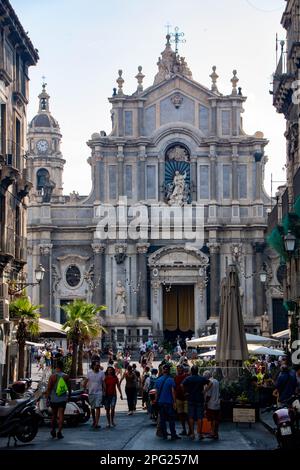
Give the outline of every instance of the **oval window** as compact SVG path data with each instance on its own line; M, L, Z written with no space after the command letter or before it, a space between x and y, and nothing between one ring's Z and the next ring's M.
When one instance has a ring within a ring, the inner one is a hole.
M74 287L75 287L80 283L81 277L81 273L79 269L76 265L73 265L69 266L66 272L66 280L69 286Z

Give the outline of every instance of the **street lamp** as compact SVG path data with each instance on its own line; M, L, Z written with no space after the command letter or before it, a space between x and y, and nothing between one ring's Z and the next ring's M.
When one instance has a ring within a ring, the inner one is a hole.
M295 251L296 243L296 236L294 235L290 232L287 232L289 233L285 236L284 241L286 251L290 254L294 252Z
M9 293L10 295L14 295L20 292L25 288L29 286L32 286L39 285L42 281L44 277L45 271L44 267L40 264L39 264L37 268L35 270L35 276L36 282L31 283L27 283L15 281L10 281L9 286Z
M264 270L260 271L259 275L261 283L265 285L267 281L267 272L263 269Z

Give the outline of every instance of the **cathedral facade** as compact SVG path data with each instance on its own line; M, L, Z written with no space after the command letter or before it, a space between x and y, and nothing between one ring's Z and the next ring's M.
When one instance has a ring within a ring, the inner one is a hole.
M233 71L230 94L224 96L218 89L218 75L214 66L210 76L212 85L208 88L194 80L185 59L172 50L168 34L166 46L158 62L158 70L152 86L144 89L142 67L138 67L136 92L126 95L121 69L111 99L112 130L109 135L104 131L93 133L89 141L92 190L88 197L74 192L68 196L63 194L62 183L64 160L60 150L61 132L58 124L51 114L45 84L39 98L39 111L30 124L28 134L28 172L33 185L30 200L28 234L28 256L29 274L40 262L47 272L41 285L32 288L31 295L34 303L43 304L43 315L57 322L64 322L61 306L74 299L80 298L108 307L102 319L108 331L105 341L132 344L151 334L158 338L172 339L200 334L218 322L220 307L220 284L228 265L235 263L240 273L241 295L245 324L248 331L259 333L261 317L267 311L272 329L272 301L281 299L281 290L276 274L280 262L266 249L265 238L268 211L271 202L263 187L267 140L260 131L250 136L244 132L242 122L243 105L246 99L238 85L237 71ZM259 273L264 267L268 274L268 291L260 281Z

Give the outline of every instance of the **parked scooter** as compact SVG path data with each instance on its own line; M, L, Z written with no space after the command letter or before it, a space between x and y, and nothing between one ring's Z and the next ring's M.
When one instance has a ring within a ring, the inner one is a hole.
M299 426L300 410L300 401L299 397L294 396L286 402L279 408L275 406L266 409L265 411L269 411L274 410L273 417L274 422L276 426L275 433L279 448L284 449L298 449L300 445L300 430Z
M72 426L78 426L82 421L84 414L82 410L76 403L68 401L65 408L64 419L67 425ZM42 422L46 422L52 420L52 410L45 395L46 388L43 384L40 388L40 392L39 396L37 400L37 404L41 419Z
M81 409L82 413L81 419L80 423L85 423L89 421L91 414L91 408L89 402L88 393L87 393L83 390L75 390L77 391L72 391L71 394L69 401L70 402L76 403L79 408Z
M16 446L18 441L25 443L31 442L35 437L38 431L39 418L36 407L36 398L25 398L14 400L1 399L0 408L0 437L8 437L8 441L7 446L9 446L11 437L13 437ZM6 393L9 393L9 390L5 390Z

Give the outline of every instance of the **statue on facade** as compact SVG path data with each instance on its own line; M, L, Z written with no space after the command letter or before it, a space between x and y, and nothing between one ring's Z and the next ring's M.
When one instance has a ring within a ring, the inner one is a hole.
M56 185L52 180L48 179L47 179L44 184L43 189L42 187L43 191L42 202L49 203L51 200L52 193Z
M117 282L117 286L115 290L116 308L116 315L120 315L125 314L125 310L127 305L126 297L126 293L125 288L122 284L122 282L120 280Z
M175 174L173 181L173 186L172 184L173 189L172 192L169 197L169 205L174 206L174 205L181 206L184 204L185 200L185 188L186 184L185 181L186 177L186 173L182 174L178 171L176 171Z
M264 336L269 336L270 332L269 323L269 317L266 311L261 317L261 334Z
M70 203L75 203L80 200L80 198L79 193L74 190L70 193Z

